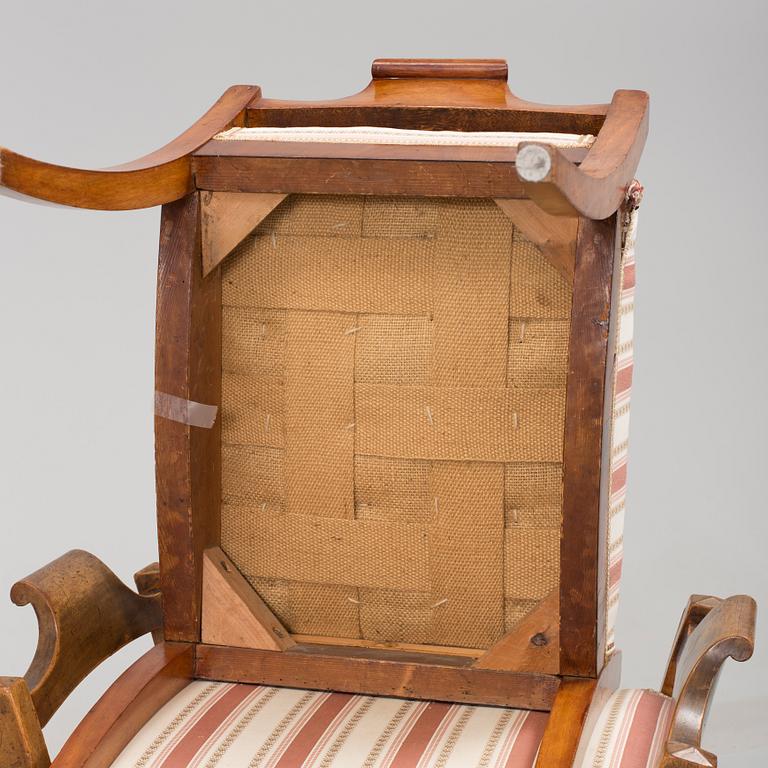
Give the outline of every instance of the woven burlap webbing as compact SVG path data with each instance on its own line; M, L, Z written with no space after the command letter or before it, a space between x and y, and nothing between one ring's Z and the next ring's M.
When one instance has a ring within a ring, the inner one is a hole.
M570 293L567 283L534 246L520 236L492 200L474 200L295 196L282 203L223 263L222 546L288 629L296 633L371 640L485 648L515 626L558 582L562 486L562 455Z

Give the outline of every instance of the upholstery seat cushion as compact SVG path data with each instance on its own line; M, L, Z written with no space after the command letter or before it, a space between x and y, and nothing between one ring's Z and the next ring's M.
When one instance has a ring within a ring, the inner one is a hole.
M591 732L583 734L582 757L576 768L657 768L662 756L674 709L674 700L653 691L633 689L623 689L613 693L603 705Z
M460 705L263 686L194 681L159 711L122 751L112 768L438 768L532 768L549 717L546 713L492 707ZM609 762L594 763L619 768L653 765L647 762ZM646 713L644 704L633 709ZM609 746L619 742L611 737ZM652 726L648 733L654 741Z

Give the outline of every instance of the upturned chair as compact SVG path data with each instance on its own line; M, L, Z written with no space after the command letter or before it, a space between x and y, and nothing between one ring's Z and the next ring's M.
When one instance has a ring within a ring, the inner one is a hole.
M40 729L88 672L126 643L151 632L156 645L110 687L52 762L56 768L385 768L715 766L716 757L701 747L701 732L722 662L752 655L756 607L752 598L693 596L685 608L660 691L622 689L614 632L621 571L632 352L636 213L642 190L634 179L648 127L648 96L639 91L618 90L609 105L545 106L521 100L508 91L506 63L496 60L377 60L369 87L340 101L309 103L265 99L257 86L231 87L201 120L165 147L132 163L101 171L66 169L0 150L1 191L62 205L115 210L162 205L158 269L155 418L159 563L137 572L135 593L88 552L71 551L13 586L12 601L33 606L40 622L40 646L25 677L0 679L0 761L3 768L46 768L51 764Z

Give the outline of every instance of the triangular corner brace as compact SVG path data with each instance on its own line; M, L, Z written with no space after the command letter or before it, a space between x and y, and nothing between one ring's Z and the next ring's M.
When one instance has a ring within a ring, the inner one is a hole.
M551 215L543 210L533 200L511 199L495 199L496 203L528 240L538 247L556 270L572 285L575 265L575 251L578 223L578 218Z
M510 632L494 645L473 664L474 668L501 670L520 672L536 672L548 674L559 674L559 589L556 588Z
M203 557L202 642L209 644L278 651L282 651L296 645L292 637L223 551L218 546L205 550Z
M203 275L206 276L218 266L256 226L257 226L288 196L284 194L226 192L201 192L201 238Z

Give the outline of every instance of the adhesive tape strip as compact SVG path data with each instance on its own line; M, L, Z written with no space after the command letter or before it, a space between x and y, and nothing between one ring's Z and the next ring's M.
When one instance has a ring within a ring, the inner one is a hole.
M208 405L188 400L162 392L155 391L155 415L187 425L209 429L213 427L217 416L218 406Z

